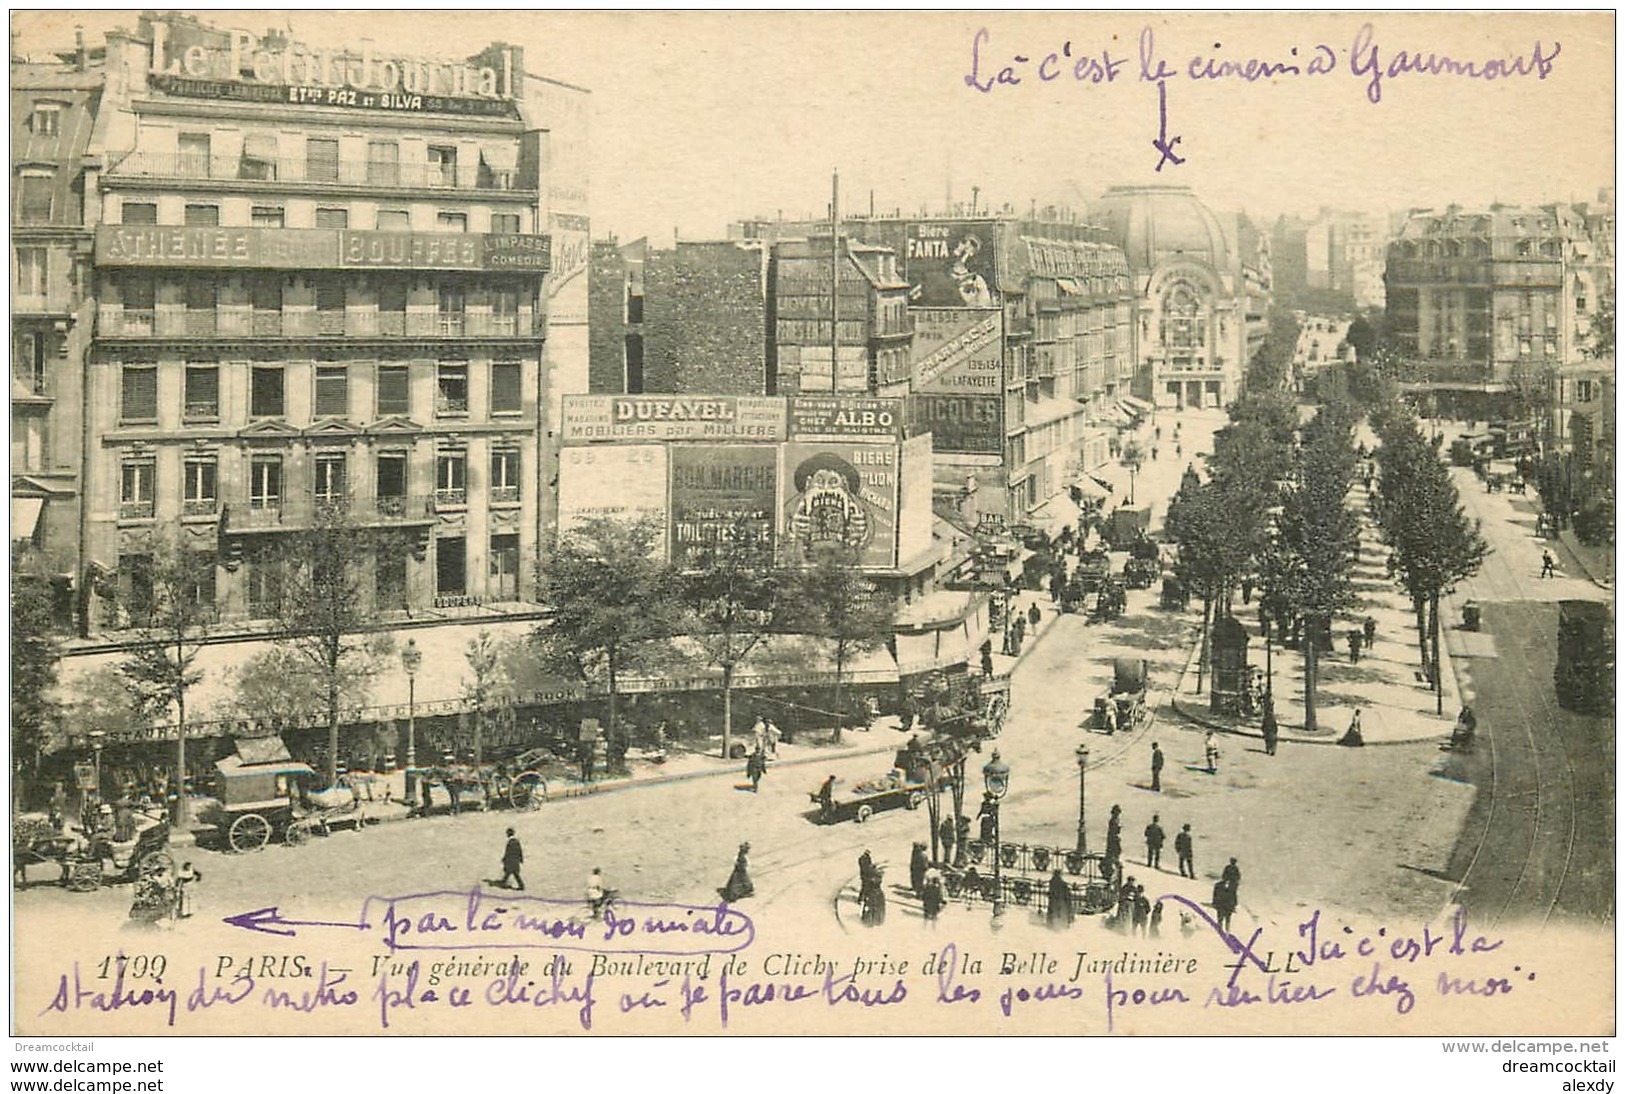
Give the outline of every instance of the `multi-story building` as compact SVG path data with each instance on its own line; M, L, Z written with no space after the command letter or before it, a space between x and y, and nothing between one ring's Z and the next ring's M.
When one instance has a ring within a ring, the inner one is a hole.
M1478 418L1524 412L1541 396L1546 369L1577 360L1585 352L1591 317L1604 295L1612 292L1611 210L1554 203L1536 207L1493 206L1484 210L1413 210L1389 247L1386 275L1388 319L1402 357L1399 378L1412 388L1433 392L1443 410ZM1604 225L1602 245L1592 232Z
M550 396L543 360L549 244L540 192L543 137L521 115L524 69L519 49L497 46L467 61L377 57L370 44L318 46L216 28L177 16L143 17L136 33L108 36L108 87L91 149L104 165L85 190L100 216L95 238L97 325L88 370L84 560L117 581L101 581L91 624L117 628L142 611L151 533L179 528L188 547L215 557L214 586L201 591L224 624L273 616L281 593L276 539L309 524L318 506L337 506L359 525L402 530L416 547L372 559L371 608L381 613L529 598L542 537L544 478L541 422Z
M832 258L830 235L803 240L780 240L769 249L769 392L788 395L827 392L872 393L908 374L913 331L908 318L908 284L899 276L896 253L889 248L868 245L844 236L840 238L838 259ZM833 294L837 271L839 291Z
M91 241L85 196L85 164L105 76L99 58L93 65L84 45L58 63L13 62L11 66L12 242L11 537L20 564L57 588L60 621L71 622L71 594L78 575L79 478L83 432L83 368L91 332L85 309Z
M1313 220L1282 216L1272 228L1273 288L1279 297L1293 302L1304 300L1304 306L1324 309L1334 306L1338 297L1354 310L1383 305L1384 295L1382 276L1388 232L1385 219L1365 213L1322 208ZM1310 290L1316 295L1304 297Z

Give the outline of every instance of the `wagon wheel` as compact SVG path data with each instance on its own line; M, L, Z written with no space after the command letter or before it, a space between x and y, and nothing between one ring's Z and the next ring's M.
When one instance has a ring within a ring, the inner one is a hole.
M305 819L296 821L288 826L284 834L284 843L289 846L302 846L311 840L316 828L316 822Z
M514 808L530 810L538 808L548 798L548 788L545 778L537 771L527 770L514 777L509 794L509 799Z
M924 803L924 792L916 790L909 792L905 805L908 810L916 810Z
M487 803L494 801L512 804L513 779L505 774L497 773L489 783Z
M991 735L998 735L1002 729L1003 723L1008 710L1008 700L1003 694L996 694L989 697L985 711L985 719Z
M173 874L175 866L173 858L167 851L153 851L142 857L137 864L137 875L139 879L149 880Z
M102 865L99 860L85 859L72 863L66 882L67 888L74 892L90 892L99 889L102 879Z
M857 807L854 818L856 823L862 824L868 821L873 814L873 808L868 804L862 804Z
M228 838L230 845L235 852L246 853L263 849L269 841L271 830L271 823L263 816L256 813L248 813L236 819L229 829Z

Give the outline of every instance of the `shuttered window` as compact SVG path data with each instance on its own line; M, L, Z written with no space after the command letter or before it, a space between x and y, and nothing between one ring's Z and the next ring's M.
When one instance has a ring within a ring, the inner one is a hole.
M147 362L136 363L128 362L122 366L121 375L122 397L120 419L124 422L151 422L157 420L157 369L155 363Z
M188 419L213 419L219 417L219 386L217 365L187 365L185 371L184 416Z
M377 372L377 412L380 417L392 415L408 416L411 412L411 405L408 368L404 366L381 366Z
M336 139L318 138L308 138L307 143L307 181L334 182L339 181L339 144Z
M495 414L520 412L522 408L521 381L522 370L519 362L498 362L491 364L491 412Z
M345 366L318 366L316 370L315 411L317 417L344 417L348 412L348 375Z

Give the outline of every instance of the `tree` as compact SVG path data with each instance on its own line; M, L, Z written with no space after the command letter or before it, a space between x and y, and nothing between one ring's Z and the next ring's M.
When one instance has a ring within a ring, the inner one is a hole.
M467 644L465 654L472 676L463 683L463 695L472 707L473 721L472 758L477 765L483 761L483 740L485 712L501 702L510 694L502 647L487 630L482 629Z
M305 672L312 676L320 692L327 729L326 777L336 782L339 757L339 734L344 695L377 672L378 659L388 652L389 638L369 633L365 575L369 561L389 551L405 549L392 534L377 533L354 523L342 505L317 505L309 528L287 536L279 555L284 571L284 591L280 614L282 643L299 655Z
M217 717L263 723L278 727L302 727L320 725L326 722L327 702L325 688L318 674L313 672L304 655L289 645L273 645L256 653L232 672L230 696L215 713ZM341 682L340 705L343 711L358 711L368 704L370 675L350 674Z
M1603 293L1592 316L1586 340L1585 352L1589 358L1606 358L1615 356L1615 306L1613 298L1610 293Z
M14 810L21 808L24 787L37 780L41 759L49 743L59 714L54 698L60 653L53 625L51 593L48 583L19 571L17 556L13 557L11 573L10 661L11 671L11 751L15 783L12 798Z
M722 757L728 757L731 743L733 679L738 665L772 633L778 623L782 604L780 576L775 569L771 541L758 533L749 522L738 521L704 549L700 556L701 570L685 579L686 599L693 613L695 637L709 662L722 670L723 700Z
M539 576L543 602L551 613L551 620L533 634L544 665L551 670L584 682L600 675L608 682L609 734L618 734L618 688L621 675L638 664L644 644L667 638L679 631L681 591L676 572L657 555L662 528L650 519L631 523L594 517L565 536Z
M896 608L861 571L851 551L822 550L809 568L797 572L792 580L787 613L801 632L826 639L834 645L836 724L832 739L839 743L845 714L843 688L845 666L852 657L884 645L892 635Z
M135 640L119 669L145 715L157 719L173 713L176 735L176 801L173 820L177 829L186 827L188 805L186 779L187 692L203 677L193 666L201 649L204 630L213 617L214 558L173 541L149 540L144 555L151 560L146 574L150 580L150 603L141 603L133 612Z
M1130 505L1134 504L1134 479L1145 458L1145 448L1137 438L1130 437L1123 443L1119 456L1119 462L1130 472L1130 483L1128 495L1128 501Z

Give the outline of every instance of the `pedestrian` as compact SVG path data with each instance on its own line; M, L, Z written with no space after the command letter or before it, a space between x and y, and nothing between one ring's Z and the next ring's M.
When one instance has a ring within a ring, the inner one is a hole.
M1106 857L1120 860L1122 847L1121 842L1121 806L1114 804L1111 808L1110 816L1108 821L1106 841Z
M1163 901L1159 900L1152 906L1149 923L1149 938L1159 938L1164 909Z
M1114 696L1108 695L1104 701L1105 731L1110 736L1115 734L1118 728L1117 704Z
M591 918L596 920L601 917L606 901L607 887L600 867L595 867L590 874L584 889L584 893Z
M1351 664L1357 664L1359 660L1363 638L1362 632L1357 629L1351 629L1347 635L1347 643L1349 648Z
M955 852L956 856L955 862L960 862L966 852L966 848L969 841L971 826L971 822L969 817L961 813L956 820Z
M1151 788L1153 792L1161 792L1161 773L1166 760L1158 742L1153 742L1151 758Z
M1159 815L1154 814L1151 822L1144 831L1147 853L1147 866L1154 869L1160 869L1160 852L1165 840L1165 833L1159 823L1160 819Z
M1059 868L1053 871L1049 882L1046 915L1047 924L1051 929L1063 930L1071 927L1074 921L1074 909L1071 890Z
M1254 582L1251 576L1247 576L1242 579L1241 588L1244 604L1249 604L1254 587Z
M882 883L883 869L874 865L870 853L866 850L860 858L859 896L861 907L861 921L866 926L875 927L883 924L886 913L886 900Z
M1180 876L1194 879L1196 876L1194 868L1193 849L1193 837L1191 831L1191 825L1187 821L1176 836L1175 845Z
M521 841L516 837L515 828L506 828L506 842L501 862L503 871L499 884L504 888L508 888L508 880L511 876L515 883L514 887L521 891L525 889L521 874L521 869L524 857Z
M982 843L990 844L994 841L994 837L997 826L998 808L998 802L991 792L985 792L978 814L979 824L979 837Z
M1060 571L1051 571L1049 582L1049 587L1052 603L1060 601L1065 582L1064 572Z
M176 876L176 918L187 918L193 915L194 909L192 887L202 880L202 874L195 869L190 861L184 861Z
M938 829L939 840L943 862L953 862L956 839L956 826L953 816L947 816L942 819Z
M835 813L833 798L833 787L837 777L831 773L820 787L816 796L820 809L820 821L827 824L833 822Z
M944 904L943 884L941 871L935 866L930 866L925 873L922 900L924 915L927 922L934 926Z
M761 751L765 749L766 737L766 724L764 719L759 713L755 719L751 730L754 750Z
M1220 875L1229 885L1233 894L1239 894L1239 886L1241 875L1237 858L1232 856Z
M1555 560L1549 549L1543 549L1542 554L1542 567L1539 576L1541 579L1550 578L1555 578Z
M993 673L992 650L993 649L991 639L985 639L980 648L981 669L984 677L991 677Z
M1235 896L1228 882L1222 879L1215 884L1212 896L1212 904L1215 910L1218 924L1221 930L1229 932L1231 928L1231 919L1236 906Z
M1263 700L1262 731L1266 755L1275 756L1278 737L1278 727L1273 700L1272 690L1266 688Z
M1149 900L1145 894L1144 885L1136 886L1132 906L1132 917L1133 933L1141 935L1146 935L1151 907Z
M421 799L420 815L426 817L430 814L432 806L431 786L426 772L420 772L418 777Z
M772 719L768 719L766 723L766 737L767 753L770 758L777 759L777 748L782 735L780 729Z
M910 884L915 897L923 899L923 892L926 872L928 868L928 860L925 842L915 841L912 846L910 865Z
M1042 617L1042 612L1036 601L1030 607L1028 613L1028 617L1030 625L1035 632Z
M1211 774L1216 774L1219 754L1215 733L1211 729L1205 734L1204 747L1207 770Z
M755 890L748 873L748 854L750 850L750 843L744 842L739 845L734 867L724 887L717 890L725 903L731 903L752 896Z
M1159 450L1157 446L1153 445L1151 449L1151 458L1153 462L1157 460Z
M759 744L757 748L753 750L747 760L746 775L750 782L750 787L753 793L759 792L759 784L766 769L765 744Z
M1351 747L1363 747L1364 742L1361 727L1361 710L1357 707L1354 712L1349 726L1344 735L1339 741L1340 745Z
M1368 616L1363 621L1363 627L1364 645L1367 651L1374 647L1377 625L1374 617Z

